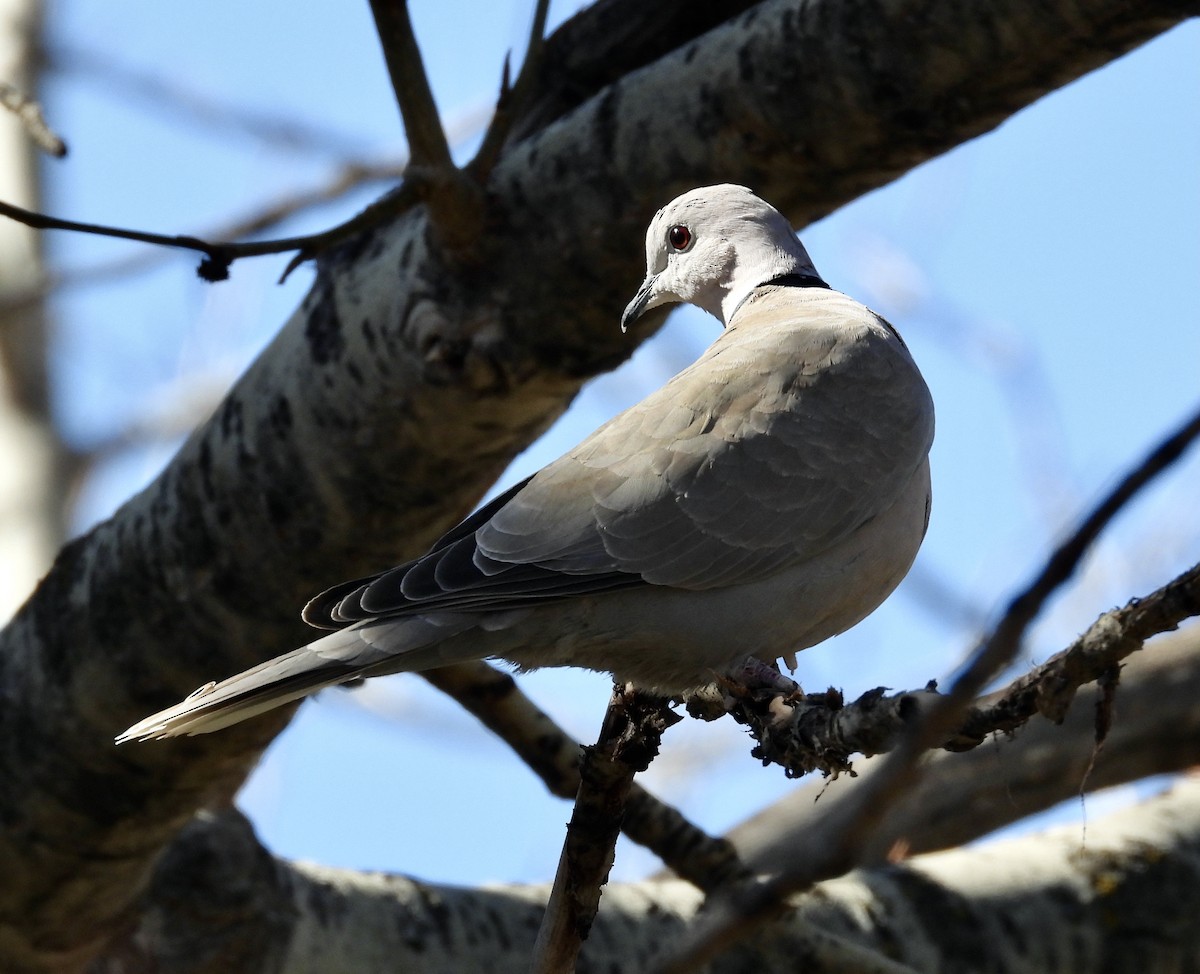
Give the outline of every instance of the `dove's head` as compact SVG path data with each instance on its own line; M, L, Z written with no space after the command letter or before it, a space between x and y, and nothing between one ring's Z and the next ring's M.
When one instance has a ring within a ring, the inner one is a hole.
M740 302L757 286L790 273L818 276L809 257L784 216L744 186L722 184L690 190L659 210L648 227L646 243L647 277L622 316L623 330L650 308L673 302L689 302L709 312L726 324Z

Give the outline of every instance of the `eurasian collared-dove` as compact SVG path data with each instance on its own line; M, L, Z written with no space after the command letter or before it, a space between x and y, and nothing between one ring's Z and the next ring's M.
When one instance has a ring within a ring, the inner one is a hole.
M325 687L361 677L426 669L469 659L498 656L523 668L569 664L608 672L648 690L671 694L702 685L754 658L773 662L851 627L875 609L907 573L926 531L930 501L928 454L933 435L933 408L926 385L897 331L866 307L826 286L783 216L742 186L719 185L686 192L657 213L647 230L647 277L621 319L624 327L648 309L671 302L691 302L716 316L726 328L696 362L638 404L610 420L569 453L482 507L415 560L381 574L339 585L311 601L302 614L310 624L339 631L200 691L131 727L117 741L214 731Z

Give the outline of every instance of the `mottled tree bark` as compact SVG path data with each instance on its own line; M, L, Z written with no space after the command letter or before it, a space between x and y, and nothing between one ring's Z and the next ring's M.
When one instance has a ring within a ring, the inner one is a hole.
M926 856L851 873L794 899L794 911L753 939L739 944L705 968L713 973L804 970L807 974L934 972L1017 974L1166 974L1187 969L1200 944L1200 926L1194 922L1194 888L1200 880L1200 783L1192 779L1164 796L1087 825L1063 827L1048 834ZM245 818L231 811L195 818L162 860L146 895L141 925L92 968L93 974L225 974L231 970L266 974L440 974L451 971L526 972L548 891L548 886L506 886L472 890L275 860L259 847ZM696 888L677 880L610 885L580 960L578 971L650 971L702 905Z
M66 547L40 589L0 637L0 876L0 967L9 972L81 970L137 918L141 893L162 850L199 807L226 803L288 714L249 723L214 737L115 750L111 737L128 723L203 684L304 641L296 607L327 582L389 564L414 552L470 507L507 463L560 413L584 379L626 358L638 337L620 335L617 313L640 276L642 228L652 211L682 188L723 179L748 181L802 225L936 154L988 129L1047 92L1158 34L1198 9L1194 0L1078 0L1072 3L787 2L772 0L701 37L663 32L666 54L635 73L561 87L595 97L562 102L507 149L486 185L486 230L470 252L448 255L420 208L321 257L313 288L290 321L158 479L108 521ZM570 30L586 45L588 12Z

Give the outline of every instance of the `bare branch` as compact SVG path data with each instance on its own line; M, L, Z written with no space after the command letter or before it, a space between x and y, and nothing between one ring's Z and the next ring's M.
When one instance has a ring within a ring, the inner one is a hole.
M1001 690L980 699L970 708L960 726L938 747L962 752L979 746L993 733L1011 733L1037 713L1061 723L1079 687L1107 677L1122 659L1141 649L1148 638L1177 628L1181 621L1200 614L1200 565L1196 565L1157 591L1104 614L1072 645ZM750 752L757 760L782 766L790 777L798 777L815 770L832 777L852 770L850 758L855 754L871 755L889 752L899 743L903 734L939 696L932 684L924 689L887 694L882 687L868 691L847 705L838 691L784 696L777 691L730 687L724 703L737 722L747 725L759 745Z
M0 200L0 214L36 229L58 229L142 242L168 247L194 250L206 255L197 268L198 275L211 283L226 279L232 262L240 258L297 251L281 276L281 282L298 266L323 251L382 221L395 218L421 201L430 189L431 181L409 167L406 183L372 203L350 219L334 227L314 234L260 241L235 242L210 242L190 235L167 235L62 219L28 210Z
M429 83L407 8L407 0L371 0L371 8L408 141L410 157L416 165L447 169L455 167Z
M628 687L616 686L613 691L596 746L584 750L580 786L557 871L535 947L531 971L535 974L573 974L582 943L587 939L598 910L602 886L606 883L635 773L645 770L658 752L663 731L681 719L663 699L648 696Z
M68 151L66 143L46 123L39 102L12 84L0 81L0 106L17 116L33 141L40 149L50 155L60 158L65 157Z
M512 129L513 124L532 97L542 69L546 44L544 33L550 0L537 0L524 60L516 82L510 89L508 82L508 60L505 61L503 78L493 117L478 152L466 168L477 181L484 182L491 172Z
M982 699L973 706L947 749L963 749L980 744L989 733L1013 731L1037 712L1056 723L1063 721L1078 688L1087 683L1100 679L1122 660L1143 647L1144 641L1155 635L1176 629L1181 621L1200 614L1200 564L1197 564L1161 588L1144 597L1133 599L1122 608L1103 613L1072 645L1000 691Z
M297 249L309 242L310 237L300 237L281 240L241 243L212 243L186 235L167 235L62 219L24 209L0 200L0 214L36 229L59 229L198 251L207 255L198 270L199 275L210 281L221 280L228 276L228 265L238 257L284 252Z
M1200 717L1193 688L1200 679L1200 625L1186 631L1157 639L1124 665L1117 707L1119 716L1090 776L1085 772L1095 753L1095 724L1092 708L1080 704L1072 707L1061 727L1044 720L1032 720L1015 733L991 738L987 746L967 752L936 751L927 756L920 782L891 808L861 859L874 862L896 847L904 847L910 855L962 845L1079 794L1119 785L1151 775L1181 771L1200 763ZM790 846L800 839L821 815L838 816L838 807L873 775L884 759L870 757L856 762L857 777L843 776L836 781L813 780L726 834L753 870L767 873Z

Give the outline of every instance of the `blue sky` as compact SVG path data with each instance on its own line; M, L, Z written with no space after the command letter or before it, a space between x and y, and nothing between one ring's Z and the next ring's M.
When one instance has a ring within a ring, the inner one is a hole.
M938 409L934 520L914 574L884 608L854 630L802 655L798 677L809 687L918 686L953 669L983 620L1036 570L1053 540L1170 426L1200 402L1200 132L1194 103L1200 87L1200 25L1190 23L1032 106L989 134L936 159L803 231L803 240L827 280L885 314L903 332L929 381ZM172 232L201 232L290 190L320 184L342 157L393 158L403 150L402 133L365 2L339 2L298 10L291 3L57 1L47 9L51 48L90 52L236 108L300 120L327 133L327 149L298 154L120 93L103 71L64 70L51 76L46 99L52 122L72 143L68 161L47 165L47 210L70 217ZM568 811L468 717L415 677L396 677L354 692L332 691L307 706L269 752L239 799L270 849L334 865L397 870L438 881L539 880L552 876ZM302 269L282 288L274 283L286 258L238 263L228 283L213 288L196 281L192 259L171 257L151 273L69 291L55 301L60 323L55 359L62 425L80 445L104 439L189 390L227 384L285 321L311 277ZM1044 658L1112 605L1155 587L1200 557L1199 461L1194 455L1122 517L1034 633L1027 658ZM750 742L734 725L688 722L672 730L647 784L711 830L723 830L795 785L749 758ZM530 11L525 3L416 2L413 13L443 117L461 120L493 97L505 50L522 46ZM589 385L562 421L508 470L506 484L537 468L685 364L718 332L716 322L685 308L621 370ZM561 670L521 678L528 691L575 735L593 738L609 689L603 676ZM84 492L79 527L105 516L156 472L175 446L167 443L125 451L104 465ZM118 242L55 234L47 243L56 266L81 267L133 252ZM378 187L282 227L288 234L327 225L361 206ZM651 857L622 847L615 875L630 878L655 867ZM556 21L574 7L554 4Z

